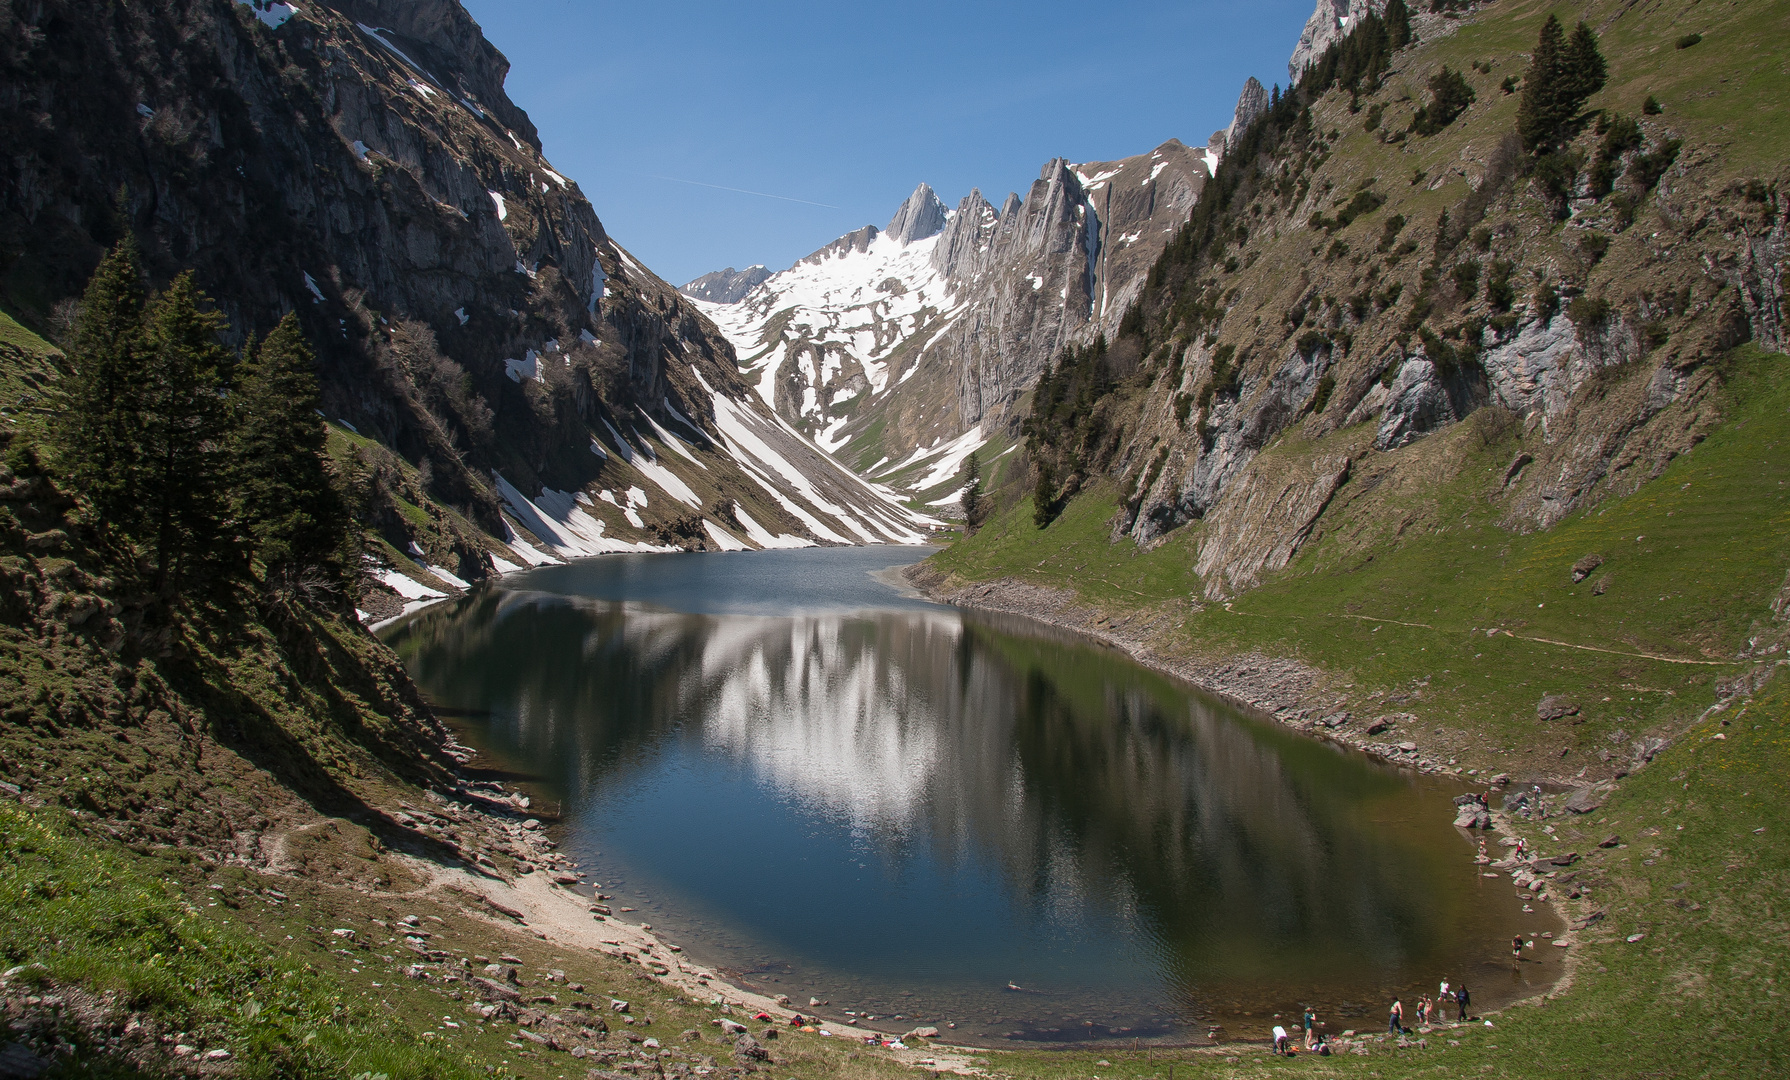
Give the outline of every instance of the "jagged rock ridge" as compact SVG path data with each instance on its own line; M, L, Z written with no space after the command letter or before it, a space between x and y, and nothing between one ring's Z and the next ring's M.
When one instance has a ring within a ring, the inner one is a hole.
M1013 407L1062 347L1114 331L1163 245L1186 219L1228 142L1268 105L1268 93L1252 78L1241 93L1232 124L1196 150L1172 138L1150 153L1118 161L1074 164L1060 158L1047 164L1024 197L1010 192L999 210L977 189L949 210L929 186L922 183L897 211L885 231L865 225L768 279L737 303L703 306L737 348L747 376L783 418L809 432L853 466L949 507L951 472L942 466L993 438L1011 439L1017 420Z
M771 276L771 272L761 264L739 271L730 266L720 271L715 271L701 276L680 287L679 291L689 297L717 304L731 304L740 300L759 284Z

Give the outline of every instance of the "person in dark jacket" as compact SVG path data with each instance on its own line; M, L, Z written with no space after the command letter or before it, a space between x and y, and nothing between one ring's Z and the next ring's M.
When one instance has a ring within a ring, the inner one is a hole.
M1462 1022L1467 1021L1470 1002L1470 994L1464 983L1456 988L1455 995L1458 1011L1458 1019Z

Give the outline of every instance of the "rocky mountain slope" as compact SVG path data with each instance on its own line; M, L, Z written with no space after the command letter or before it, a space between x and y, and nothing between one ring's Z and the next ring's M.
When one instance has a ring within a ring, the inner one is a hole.
M839 468L756 400L739 378L731 348L690 304L611 239L575 182L552 168L527 117L502 92L508 65L455 0L272 3L187 0L160 6L49 3L0 6L5 184L0 185L0 302L25 325L55 337L100 253L128 232L139 239L155 283L189 267L229 320L233 340L267 332L285 311L296 310L316 348L338 450L360 460L375 478L369 518L393 571L424 589L450 587L520 563L614 549L916 540L925 522Z
M732 304L742 299L753 289L772 275L764 265L756 265L737 272L733 267L703 275L679 288L680 292L693 298L716 304Z
M1139 302L1136 336L1120 335L1113 348L1144 356L1135 371L1106 360L1104 403L1069 418L1073 433L1053 438L1054 498L1068 498L1086 477L1109 474L1129 493L1112 530L1147 548L1188 523L1200 523L1198 573L1207 597L1228 597L1288 564L1343 503L1441 464L1421 441L1469 417L1524 436L1495 497L1511 529L1543 529L1611 494L1631 491L1701 439L1713 421L1710 360L1743 340L1782 350L1783 214L1774 161L1756 150L1782 141L1766 121L1746 118L1729 78L1749 78L1773 61L1744 51L1728 59L1742 75L1668 39L1687 14L1589 11L1606 44L1611 78L1561 155L1538 165L1516 137L1519 88L1541 18L1530 5L1505 1L1453 19L1416 21L1417 45L1396 51L1382 79L1353 93L1332 83L1262 116L1249 157L1227 160L1219 179L1224 202L1175 241ZM1442 67L1463 72L1475 99L1450 126L1420 135L1414 124ZM1743 15L1699 15L1709 37L1741 34ZM1405 512L1373 534L1394 535L1427 519Z
M986 445L996 456L1011 446L1017 430L1016 403L1060 350L1113 332L1141 288L1149 268L1191 211L1233 131L1268 105L1268 93L1252 78L1238 103L1237 122L1196 149L1172 139L1147 154L1112 162L1049 162L1024 197L1010 193L999 209L974 190L952 209L922 183L881 231L869 225L824 247L733 301L715 299L713 274L685 288L736 347L746 377L777 412L875 481L892 484L945 510L953 503L952 481L969 450Z

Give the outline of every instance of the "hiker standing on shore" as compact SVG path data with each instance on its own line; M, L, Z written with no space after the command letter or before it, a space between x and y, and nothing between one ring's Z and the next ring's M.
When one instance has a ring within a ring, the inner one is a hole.
M1470 1002L1470 994L1465 984L1461 984L1455 991L1455 998L1458 1008L1458 1018L1462 1023L1469 1019L1468 1014Z
M1304 1035L1307 1050L1313 1048L1316 1024L1316 1018L1314 1010L1309 1006L1304 1009L1303 1020Z
M1388 1033L1402 1035L1406 1032L1402 1025L1403 1009L1401 1000L1396 996L1390 1008Z

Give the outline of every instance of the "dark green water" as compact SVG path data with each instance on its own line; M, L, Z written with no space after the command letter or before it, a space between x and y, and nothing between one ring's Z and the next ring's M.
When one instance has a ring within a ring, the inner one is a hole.
M1109 651L1030 622L987 617L906 597L868 572L923 557L924 549L861 548L705 555L615 556L529 572L419 615L384 634L434 702L478 717L457 722L483 764L523 780L541 809L563 809L557 839L612 894L694 957L757 989L909 1023L956 1023L960 1039L1183 1038L1221 1022L1233 1037L1264 1037L1273 1017L1313 1003L1331 1028L1384 1029L1386 1002L1466 979L1482 1009L1552 981L1560 964L1551 954L1513 966L1509 938L1556 928L1549 914L1525 915L1507 880L1481 878L1469 839L1450 825L1457 783L1411 774L1253 719Z

